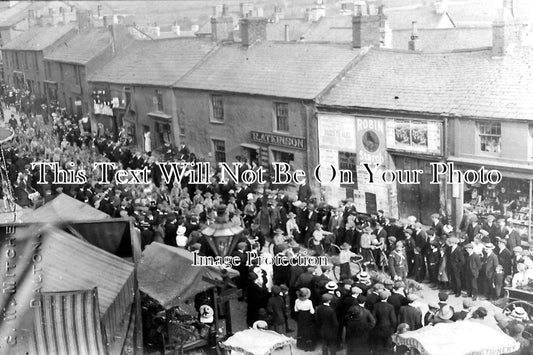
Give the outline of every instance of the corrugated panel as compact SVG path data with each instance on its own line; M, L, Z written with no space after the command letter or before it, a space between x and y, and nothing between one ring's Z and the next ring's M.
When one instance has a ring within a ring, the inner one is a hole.
M106 327L111 341L116 335L112 332L120 326L114 322L119 322L130 313L125 306L115 306L118 296L126 303L133 303L133 264L94 246L52 226L44 225L18 226L13 236L16 244L12 252L6 252L9 242L0 234L1 251L0 256L0 264L5 266L8 261L11 266L16 265L11 277L3 282L16 283L16 293L0 292L0 308L5 308L11 313L16 312L16 317L9 321L0 321L0 339L4 339L13 333L12 329L17 328L18 341L16 345L8 346L4 342L0 343L0 354L27 354L29 345L28 341L34 322L34 310L31 306L34 298L38 297L38 293L93 289L97 286L99 312ZM110 309L117 314L112 317L107 317Z
M83 355L105 355L106 351L103 340L100 322L97 289L91 290L51 293L41 293L41 305L35 309L34 334L32 343L33 353L37 355L68 355L72 354Z

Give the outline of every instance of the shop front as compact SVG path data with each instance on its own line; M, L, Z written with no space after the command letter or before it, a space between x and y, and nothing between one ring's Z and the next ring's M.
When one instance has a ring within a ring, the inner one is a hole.
M271 163L276 162L283 162L289 164L291 171L298 169L306 170L307 164L306 160L307 148L307 142L305 138L283 134L271 133L265 132L251 131L251 143L244 143L240 144L244 151L243 156L250 161L256 161L258 165L270 170Z
M470 183L463 181L455 186L455 191L457 220L461 219L464 203L469 205L483 223L488 215L492 215L498 219L503 218L512 223L522 236L524 241L531 239L531 222L533 175L533 168L526 166L521 167L517 164L513 166L501 165L494 161L476 159L476 163L468 159L457 158L453 157L449 159L454 162L455 168L464 172L471 170L478 171L481 167L498 170L502 176L501 181L496 184L490 183L482 184L478 182Z
M407 119L387 119L387 149L392 158L395 169L403 171L409 171L420 170L419 181L411 184L397 183L397 193L398 215L401 219L410 216L415 216L421 223L431 225L431 214L439 212L441 208L445 206L445 195L441 188L441 184L432 184L432 178L431 163L441 161L442 157L441 141L442 137L442 122L438 121Z
M392 185L379 180L372 181L370 174L365 166L375 167L374 174L378 175L387 165L385 120L379 118L337 114L319 113L318 118L319 164L326 171L321 175L323 193L328 203L334 206L338 205L340 201L349 199L353 201L358 211L364 213L375 213L380 209L392 214L396 214L395 205L389 198L394 195L391 189ZM335 170L336 176L330 181L332 176Z

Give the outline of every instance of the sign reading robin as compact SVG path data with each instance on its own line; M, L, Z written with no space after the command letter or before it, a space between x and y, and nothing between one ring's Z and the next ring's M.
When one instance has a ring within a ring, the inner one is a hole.
M251 136L252 141L264 144L273 145L297 149L306 150L306 142L305 138L296 137L276 134L252 131Z

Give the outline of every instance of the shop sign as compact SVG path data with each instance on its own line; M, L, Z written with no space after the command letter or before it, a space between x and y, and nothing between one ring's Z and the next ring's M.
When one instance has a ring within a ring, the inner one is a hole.
M75 106L82 106L82 101L80 100L75 100Z
M306 142L305 138L276 134L252 131L251 136L252 141L259 143L279 146L298 149L306 150Z
M441 154L441 140L442 122L438 121L415 120L405 119L393 119L387 121L387 148L398 149L408 151L428 153Z
M360 164L366 163L379 164L384 164L385 132L385 127L384 120L380 119L366 118L356 117L357 137L357 145L358 159Z

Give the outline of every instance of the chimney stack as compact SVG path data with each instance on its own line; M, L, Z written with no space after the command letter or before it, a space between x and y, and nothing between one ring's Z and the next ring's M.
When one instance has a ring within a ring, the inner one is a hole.
M78 26L79 31L83 31L89 28L91 24L91 15L90 11L82 10L76 10L76 18Z
M354 15L352 18L353 44L353 48L360 48L368 46L375 46L377 47L386 45L388 41L386 37L387 34L386 17L383 13L381 6L377 12L377 14L375 7L369 7L358 5L356 5L354 9Z
M493 34L492 54L496 57L501 57L512 51L514 47L521 45L523 33L524 25L518 18L516 11L514 0L503 0L503 8L501 11L499 20L493 22L492 28Z
M213 40L218 43L226 41L233 41L233 31L234 27L233 22L233 18L230 16L223 16L211 18L211 31Z
M408 42L408 49L412 51L416 51L417 49L418 36L417 33L417 23L418 22L414 21L412 23L412 33L409 41Z
M254 18L244 18L240 20L241 39L243 47L249 47L258 42L265 41L267 38L267 34L266 29L268 20L263 17L256 17Z
M290 28L288 24L285 25L285 29L284 36L285 42L289 42L290 40Z

